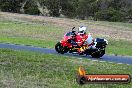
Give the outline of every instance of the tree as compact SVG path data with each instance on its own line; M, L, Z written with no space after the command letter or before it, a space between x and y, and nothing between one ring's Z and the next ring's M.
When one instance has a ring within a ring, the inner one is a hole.
M29 0L26 0L22 2L21 5L20 11L21 13L25 13L24 6L25 8L25 6Z
M18 13L21 11L19 11L20 7L20 1L22 0L1 0L0 3L1 12L2 11L9 12L13 12Z
M68 17L73 18L74 17L75 18L77 14L76 11L77 13L78 1L79 0L60 0L60 9L61 9L60 13Z
M96 5L96 0L79 0L77 10L77 14L79 18L84 19L90 17L88 16L93 16L96 10L97 10Z
M86 19L90 17L91 19L91 17L95 20L100 20L117 21L127 21L127 20L132 18L132 1L130 0L0 0L0 10L2 11L11 12L22 13L40 15L49 16L53 16L57 17L61 15L61 14L67 17L73 18Z

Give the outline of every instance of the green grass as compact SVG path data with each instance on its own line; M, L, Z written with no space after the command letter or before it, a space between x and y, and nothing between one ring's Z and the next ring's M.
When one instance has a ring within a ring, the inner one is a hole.
M65 30L62 26L62 28L59 26L48 23L44 21L31 20L29 19L27 20L23 18L15 19L7 19L6 17L2 16L0 19L0 42L3 43L21 44L28 45L37 46L39 47L54 48L54 46L57 42L61 40L63 36L68 30ZM132 48L132 43L131 41L119 40L115 40L108 38L104 37L109 40L109 44L107 48L106 49L106 53L108 54L123 55L127 55L132 56L132 52L131 54ZM85 20L89 25L90 26L92 27L93 25L98 26L102 26L114 29L118 29L131 30L132 24L116 22L112 22L98 21L87 21ZM101 35L97 35L99 37L101 37ZM93 36L94 38L95 36L95 35ZM84 21L79 21L82 22ZM3 17L5 18L2 18Z
M32 38L42 39L46 39L49 40L47 39L53 40L57 38L55 37L59 37L56 35L60 35L62 32L60 28L58 27L57 27L50 25L46 24L48 25L36 24L38 23L34 24L36 23L29 24L31 23L14 22L10 21L12 22L6 22L0 21L0 35L2 36L6 35L4 36L17 37Z
M122 30L127 31L131 31L132 29L132 24L130 23L117 22L113 22L101 21L86 21L88 20L84 21L88 23L89 24L98 26L96 25L101 26L108 28Z
M48 48L54 48L54 47L57 42L58 41L43 40L34 39L28 38L19 38L9 37L5 37L1 36L0 38L0 42L3 43L19 44L30 45L39 47ZM125 56L126 55L132 56L132 42L120 40L109 40L109 44L106 49L106 53L108 54L121 55Z
M13 88L58 88L103 88L131 88L132 84L132 82L129 84L88 84L81 86L80 86L77 84L75 79L76 77L77 70L79 66L83 66L86 70L88 74L132 74L132 66L130 65L121 64L111 63L107 63L97 61L93 61L88 59L81 59L79 58L62 56L58 55L44 54L32 52L23 51L19 51L4 49L0 49L0 88L6 88L4 87Z
M106 49L106 53L109 54L121 55L125 55L123 56L127 55L132 56L132 42L128 41L120 40L109 40L109 44Z
M19 44L30 45L41 47L52 48L54 48L54 46L57 42L61 40L64 34L67 30L64 30L63 28L55 26L52 25L47 23L45 24L34 22L24 22L14 21L8 20L10 21L4 20L0 20L0 42L5 43ZM123 55L127 55L132 56L132 43L131 41L121 40L117 40L109 39L108 37L109 43L109 44L106 50L107 55L108 54ZM113 27L117 25L115 24L118 24L117 27L121 27L123 26L119 25L122 23L109 22L106 22L107 25L105 26L109 26L108 25ZM122 24L124 24L123 27L127 27L125 26L129 27L131 24L123 23ZM104 24L104 22L99 22L99 25ZM91 22L92 24L94 23L92 22ZM114 26L112 25L113 23L114 25ZM96 24L98 23L97 21ZM97 36L100 37L102 36Z
M35 46L44 47L53 48L56 42L60 41L60 39L63 38L58 35L63 35L61 30L62 29L51 25L47 25L35 24L31 23L33 24L28 23L30 24L15 22L0 21L0 42L7 43L20 44L31 45Z
M110 26L110 25L115 27L119 27L119 29L128 28L129 28L130 31L132 27L132 24L131 23L127 23L117 22L106 22L104 21L103 23L103 20L101 24L105 23L103 24L107 25L106 24Z
M75 75L79 66L83 66L86 70L88 74L132 74L132 66L130 65L111 63L107 63L96 61L91 61L93 60L65 56L46 54L37 53L25 51L19 51L4 49L0 49L0 88L81 88L131 88L132 86L132 82L129 84L90 84L82 86L77 85L75 78L77 77ZM6 15L4 18L0 18L0 42L5 43L21 44L30 45L41 47L54 48L54 46L57 42L57 41L61 40L64 34L64 33L69 30L65 30L65 28L58 26L53 24L55 23L49 23L44 21L40 22L40 20L32 20L24 18L19 18L18 20L16 16L15 20L14 17L10 17L11 19L6 18ZM132 56L132 41L118 40L109 39L108 37L109 44L107 48L106 49L106 53L108 54L123 55L128 55ZM127 23L107 22L99 21L95 22L91 21L87 21L90 27L94 26L101 27L101 26L114 29L113 28L127 31L131 31L132 25ZM97 36L100 37L102 36Z
M30 38L26 38L18 37L20 38L16 37L5 37L1 36L0 39L0 43L4 43L17 44L21 44L19 45L23 44L26 45L30 45L38 47L49 48L54 48L54 46L56 42L57 41L46 40L36 39Z

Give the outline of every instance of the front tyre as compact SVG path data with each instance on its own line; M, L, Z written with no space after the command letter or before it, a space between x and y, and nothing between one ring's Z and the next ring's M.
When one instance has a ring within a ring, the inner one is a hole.
M55 50L59 53L63 54L68 52L68 49L62 46L60 42L58 42L55 46Z
M59 41L55 46L55 49L59 54L60 52L61 45Z
M102 57L105 53L105 50L99 50L101 51L91 53L91 56L94 58L98 58Z

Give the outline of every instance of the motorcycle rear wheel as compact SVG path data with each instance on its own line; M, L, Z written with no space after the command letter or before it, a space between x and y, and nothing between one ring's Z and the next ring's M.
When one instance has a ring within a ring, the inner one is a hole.
M90 53L92 54L90 55L94 58L98 58L102 57L105 53L105 50L100 50L102 51Z

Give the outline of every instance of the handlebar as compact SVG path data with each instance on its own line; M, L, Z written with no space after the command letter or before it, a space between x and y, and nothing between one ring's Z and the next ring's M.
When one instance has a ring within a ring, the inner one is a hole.
M74 31L75 27L74 28L73 26L72 31Z
M76 31L74 30L75 28L74 26L72 29L72 36L76 36L76 32L75 34Z

